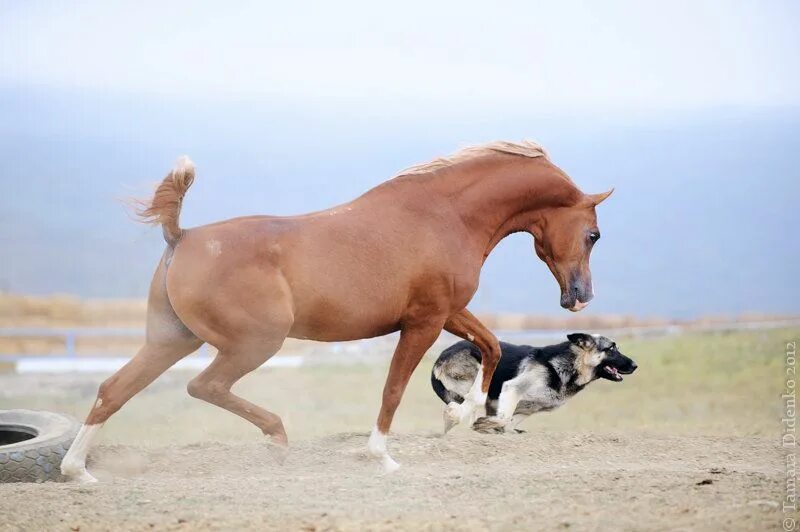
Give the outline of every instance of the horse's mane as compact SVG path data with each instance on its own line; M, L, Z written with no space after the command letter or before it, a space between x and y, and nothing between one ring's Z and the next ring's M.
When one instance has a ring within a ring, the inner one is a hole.
M533 158L540 157L547 158L547 154L542 146L535 142L527 140L517 143L506 141L496 141L488 143L464 148L449 156L437 158L429 162L412 166L400 172L398 176L430 173L471 159L496 153L503 153Z

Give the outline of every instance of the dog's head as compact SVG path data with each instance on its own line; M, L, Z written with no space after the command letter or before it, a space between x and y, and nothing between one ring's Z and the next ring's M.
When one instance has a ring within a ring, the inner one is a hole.
M637 368L637 364L619 351L615 342L607 337L582 333L568 334L568 339L574 347L574 350L579 358L578 365L583 371L591 372L591 380L602 378L617 382L623 381L622 375L632 374Z

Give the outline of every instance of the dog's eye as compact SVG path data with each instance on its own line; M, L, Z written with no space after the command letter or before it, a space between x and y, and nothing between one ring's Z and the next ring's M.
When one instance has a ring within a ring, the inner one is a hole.
M589 233L589 238L592 243L595 243L598 239L599 241L600 236L599 232L593 231Z

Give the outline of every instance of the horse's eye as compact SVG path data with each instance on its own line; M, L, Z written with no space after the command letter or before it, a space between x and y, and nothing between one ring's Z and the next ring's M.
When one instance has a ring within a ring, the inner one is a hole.
M591 241L593 243L599 240L600 236L599 232L596 232L594 231L589 233L589 238Z

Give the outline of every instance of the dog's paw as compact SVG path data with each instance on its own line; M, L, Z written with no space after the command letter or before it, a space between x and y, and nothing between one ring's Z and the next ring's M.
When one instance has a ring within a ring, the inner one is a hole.
M445 408L443 413L444 425L444 432L445 434L460 422L460 405L454 402L450 402Z
M477 419L472 426L473 430L481 433L490 434L497 434L505 432L505 424L496 418L485 416Z

